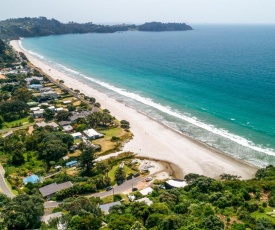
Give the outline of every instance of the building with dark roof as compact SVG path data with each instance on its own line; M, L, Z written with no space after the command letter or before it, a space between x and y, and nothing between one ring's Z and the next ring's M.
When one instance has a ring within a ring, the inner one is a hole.
M62 190L65 189L72 187L73 185L69 180L68 182L60 183L62 184L53 183L46 186L40 188L39 190L43 197L48 197L48 198L53 195L57 192Z

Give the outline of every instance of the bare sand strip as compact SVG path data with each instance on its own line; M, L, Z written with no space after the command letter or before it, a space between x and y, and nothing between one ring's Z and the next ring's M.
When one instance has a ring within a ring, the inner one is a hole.
M48 66L29 53L22 50L17 41L11 41L11 44L16 51L24 52L32 64L36 66L55 79L63 80L68 87L79 90L86 95L95 97L102 106L102 108L107 108L116 118L120 120L124 119L130 122L132 132L134 135L134 139L124 145L124 151L131 151L137 153L139 157L145 157L169 162L176 166L182 172L177 174L185 175L189 173L195 173L200 174L214 178L218 178L222 173L226 173L240 176L244 179L251 178L255 173L257 168L239 160L233 158L227 155L212 149L183 135L172 130L158 122L113 99L82 82L74 79Z

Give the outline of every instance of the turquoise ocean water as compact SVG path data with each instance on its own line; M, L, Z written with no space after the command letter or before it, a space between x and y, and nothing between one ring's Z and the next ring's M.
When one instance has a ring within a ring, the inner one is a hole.
M86 83L170 127L193 138L225 152L231 155L259 166L275 164L275 26L247 26L195 25L193 31L181 32L128 32L109 34L90 34L62 35L22 39L22 47L51 66L77 79Z

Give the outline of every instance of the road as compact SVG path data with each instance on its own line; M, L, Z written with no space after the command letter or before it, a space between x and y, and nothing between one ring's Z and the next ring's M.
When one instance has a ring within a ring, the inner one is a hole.
M1 192L5 194L9 197L13 198L14 196L14 195L11 191L6 183L6 181L5 181L3 173L4 173L4 170L1 164L0 165L0 188Z
M125 181L123 184L119 185L113 187L113 190L107 191L102 192L89 195L86 197L92 197L92 196L96 197L100 197L101 198L115 194L119 194L125 192L125 191L130 189L146 178L144 177L140 177L134 178L130 180Z

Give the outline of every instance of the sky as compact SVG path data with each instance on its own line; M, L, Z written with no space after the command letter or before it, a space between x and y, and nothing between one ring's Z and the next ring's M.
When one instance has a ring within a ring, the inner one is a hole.
M185 22L190 24L194 23L225 24L275 24L275 0L0 0L1 11L0 16L0 20L11 18L26 17L34 17L45 16L49 18L54 18L62 22L74 21L75 22L89 22L106 24L117 23L142 23L151 21L170 22Z

